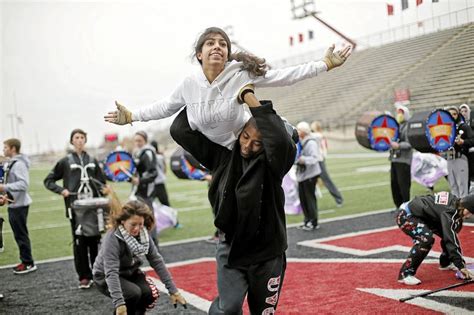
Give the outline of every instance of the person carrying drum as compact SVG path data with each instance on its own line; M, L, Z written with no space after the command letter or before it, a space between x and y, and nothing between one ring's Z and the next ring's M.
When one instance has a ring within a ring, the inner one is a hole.
M21 145L20 140L12 138L4 141L3 152L9 159L5 168L5 173L3 183L0 183L0 206L7 204L9 221L14 237L19 249L20 263L12 269L15 274L25 274L37 270L32 254L30 240L27 225L27 219L30 205L32 201L28 193L29 183L29 172L30 162L27 156L20 153Z
M404 263L399 273L398 281L407 285L416 285L422 282L415 275L418 268L431 249L435 241L434 234L438 235L441 239L441 245L443 252L440 257L440 270L449 270L458 269L466 279L474 278L474 274L466 268L457 234L461 229L463 220L468 218L474 213L474 195L469 195L463 198L459 198L448 192L440 192L433 195L418 196L408 202L404 203L400 206L399 212L396 220L397 224L402 231L413 239L414 245L410 251L407 259Z
M469 148L474 146L474 133L469 126L461 119L458 108L453 106L447 108L456 123L456 131L457 133L454 145L452 149L446 152L447 163L448 165L448 180L451 191L454 195L460 198L468 195L469 189L469 169L468 160Z
M390 176L392 197L397 209L402 203L410 200L411 176L411 164L413 152L411 145L408 141L408 126L407 122L410 118L410 113L408 107L399 104L396 108L396 119L400 126L399 137L399 141L390 143L391 146L389 159L391 162L391 167Z
M140 201L129 201L111 218L110 222L112 227L106 234L98 256L93 267L94 280L99 291L105 295L111 297L116 315L131 314L145 314L146 309L152 308L156 303L159 293L155 285L149 281L143 271L139 268L146 260L157 274L166 287L170 295L170 300L176 309L178 303L186 307L186 300L179 292L168 270L162 257L149 236L149 232L154 226L154 216L145 203Z
M152 209L153 209L152 203L154 198L155 180L158 175L155 149L148 143L148 136L146 132L142 131L139 131L135 133L133 140L135 149L136 150L134 156L137 169L136 176L131 177L131 181L134 186L134 192L135 196L143 201Z
M71 132L70 141L74 150L65 157L59 160L44 180L44 184L46 188L64 197L66 212L66 217L70 219L73 239L73 249L75 266L79 279L79 287L86 290L92 286L92 267L98 252L98 247L100 240L100 234L96 236L85 236L82 232L73 208L74 201L84 198L96 198L102 195L105 190L100 191L102 187L105 187L106 179L96 159L91 157L85 150L85 145L87 141L87 133L80 129L75 129ZM84 175L88 180L88 189L83 189ZM62 187L56 183L59 179L64 181Z

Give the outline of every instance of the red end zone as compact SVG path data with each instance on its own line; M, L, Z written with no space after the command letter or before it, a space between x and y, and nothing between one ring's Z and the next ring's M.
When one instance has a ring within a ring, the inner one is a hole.
M396 300L361 291L360 289L388 289L397 290L416 289L396 283L397 276L401 263L368 263L306 262L290 262L288 265L277 313L284 314L307 314L322 313L326 314L357 313L404 313L433 314L438 312L426 308L405 303L401 303ZM178 287L183 290L194 294L211 302L217 294L216 283L215 262L201 262L193 264L169 268ZM418 274L423 283L415 288L430 290L456 283L453 272L447 271L439 271L436 264L423 264ZM462 287L458 291L468 294L474 294L474 285ZM402 296L409 296L407 292L400 291ZM444 309L438 311L449 311L449 305ZM156 276L153 271L150 275Z
M413 245L411 239L396 227L390 227L381 229L347 234L321 239L317 239L300 242L299 244L305 246L330 250L352 254L359 256L365 256L388 251L397 250L408 251ZM474 225L465 225L459 234L459 238L465 259L474 257ZM436 240L431 253L441 253L441 248L439 242L439 237L436 236Z

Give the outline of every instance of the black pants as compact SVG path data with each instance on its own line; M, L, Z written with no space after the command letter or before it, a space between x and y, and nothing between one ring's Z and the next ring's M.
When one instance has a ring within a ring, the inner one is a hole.
M14 237L19 249L20 259L22 263L27 264L33 264L34 262L31 251L31 244L27 227L27 219L29 208L29 206L23 206L25 207L8 208L8 212L10 225L14 235Z
M419 266L428 254L432 247L435 239L431 230L421 219L407 214L404 209L400 211L397 217L397 224L402 231L410 237L412 238L414 245L410 251L408 256L399 273L399 279L410 275L414 276Z
M0 216L0 248L4 247L3 246L3 224L4 220L3 217Z
M304 224L311 222L316 227L318 223L318 215L317 202L315 190L315 186L318 178L318 176L313 177L298 183L298 189L300 201L304 216Z
M157 197L161 204L168 206L170 206L170 205L166 188L164 183L160 184L155 184L154 192L153 194L154 198Z
M120 283L122 292L127 308L127 314L145 314L146 307L154 302L154 300L151 289L146 280L145 276L142 272L138 272L127 278L120 276ZM110 298L110 294L105 279L106 278L94 276L94 281L99 291Z
M70 220L72 229L73 241L73 249L74 259L76 271L80 280L85 279L92 280L92 268L98 253L98 251L100 240L100 236L93 236L89 237L81 235L76 235L75 230L75 224L74 219Z
M397 208L399 208L401 204L410 200L411 176L411 165L404 163L391 163L391 188L393 200Z
M218 243L216 257L217 267L217 276L218 296L212 303L209 310L209 314L213 315L222 314L242 314L242 308L245 297L247 295L248 306L251 314L273 314L277 307L278 301L283 283L286 267L286 256L283 254L267 261L261 263L239 268L232 268L227 266L227 263L230 247L227 243Z

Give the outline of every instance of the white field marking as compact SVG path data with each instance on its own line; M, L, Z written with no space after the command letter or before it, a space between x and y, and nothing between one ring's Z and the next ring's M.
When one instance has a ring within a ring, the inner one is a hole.
M62 257L49 259L37 261L35 261L35 265L39 265L48 263L52 263L57 262L71 260L75 257L71 256L64 256L66 257ZM0 270L2 269L6 269L15 267L18 264L10 264L12 265L8 265L0 266Z
M173 208L175 209L179 212L185 212L201 210L209 209L209 210L211 209L211 205L209 204L201 204L203 205L187 207L177 208Z
M424 298L416 298L405 302L405 303L440 312L447 314L472 314L472 311L462 308ZM427 290L384 289L374 288L356 288L360 291L395 300L413 295L420 294L429 291ZM474 299L474 292L458 291L443 291L432 294L432 296L437 296L458 297Z
M394 251L407 252L411 251L411 247L400 245L395 245L389 246L368 250L363 250L346 247L336 246L338 245L322 244L325 242L351 237L355 237L363 235L393 230L398 230L398 226L392 226L390 227L380 228L376 229L347 233L329 237L309 240L302 241L297 243L297 245L343 253L358 256L366 256L388 252ZM431 250L428 255L429 256L438 258L441 254L441 252ZM474 262L474 257L462 256L468 262ZM474 224L465 224L471 226Z
M338 153L328 154L327 158L332 159L345 159L362 158L366 159L367 158L388 158L388 155L389 156L387 152L382 152L372 153L368 152L366 153Z
M57 224L50 224L41 226L29 227L28 230L31 231L43 230L56 228L69 227L70 225L70 223L59 223ZM12 233L12 230L10 229L4 229L3 233L8 234Z
M31 198L33 199L33 203L41 203L45 202L58 201L63 200L63 197L53 195L53 196L48 197L44 198Z
M184 290L180 288L178 288L178 289L181 294L185 299L187 303L187 304L192 305L198 309L207 313L210 307L212 302L198 296L194 294ZM160 294L163 293L168 292L165 286L162 282L157 279L153 277L150 277L160 292ZM182 306L178 304L178 308L182 308L184 306Z
M370 263L394 263L399 264L405 262L405 259L377 258L287 258L287 262L296 263L361 263L365 264ZM436 259L425 259L422 264L437 264L440 262Z
M43 213L48 212L65 211L64 207L58 208L46 207L48 208L37 207L33 207L32 210L29 211L29 213Z
M211 237L209 236L205 236L203 237L199 237L184 239L185 240L172 241L161 243L159 245L160 247L164 247L168 246L185 244L195 242L208 240Z
M365 173L382 172L386 172L390 171L391 166L389 165L377 165L379 166L374 166L362 167L356 168L355 172L358 173Z
M368 212L351 215L342 216L338 217L319 220L320 223L325 223L343 220L357 218L377 214L389 212L394 209L382 209L379 210ZM208 236L204 237L200 237L187 239L176 241L161 243L160 246L169 246L175 243L184 244L208 239L210 237ZM62 257L54 259L51 259L51 261L57 261L68 260L70 256ZM296 227L302 224L300 223L296 223L287 225L287 229L288 228ZM70 226L70 224L66 224L62 225L57 225L57 227L63 227ZM35 230L40 230L44 227L40 226L35 228ZM44 229L52 228L54 227L49 226L45 226ZM469 223L465 223L466 226ZM1 269L6 267L0 267ZM425 259L424 263L427 261ZM369 260L372 261L373 259ZM40 263L40 261L37 262ZM31 230L33 229L28 229Z
M319 223L325 223L343 220L350 219L373 215L378 214L385 213L393 211L393 207L389 209L383 209L367 212L349 215L341 216L333 218L330 218L318 220ZM289 224L288 223L287 228L291 228L296 227L301 225L301 223L292 223L294 224Z

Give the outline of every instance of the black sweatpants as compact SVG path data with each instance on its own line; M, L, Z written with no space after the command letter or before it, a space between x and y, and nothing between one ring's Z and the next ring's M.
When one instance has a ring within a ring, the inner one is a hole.
M304 224L311 222L314 226L318 226L318 215L317 200L316 196L315 187L318 177L318 176L313 177L298 183L298 190L300 201L304 216Z
M146 279L145 275L142 272L138 272L127 278L120 276L119 278L123 297L125 301L127 309L127 314L145 314L146 307L154 302L154 300L151 289ZM99 291L110 298L110 294L106 283L105 278L94 277L94 281Z
M154 199L156 196L160 202L160 203L169 207L170 205L166 188L164 183L160 184L155 184L154 193L153 192Z
M245 297L247 295L248 306L251 314L273 314L276 310L284 278L286 267L286 257L284 253L281 255L264 262L240 268L231 268L227 264L230 248L229 244L221 242L217 245L216 261L217 263L217 276L218 296L212 303L209 310L209 315L226 314L242 314L242 308Z
M100 236L93 236L89 237L81 235L76 235L75 230L75 224L74 219L70 220L72 230L73 240L73 250L75 266L77 274L78 274L79 280L86 279L92 280L92 268L96 258L98 254L98 250L100 241Z
M15 240L18 246L20 259L23 264L33 264L34 262L31 251L31 244L28 231L27 224L27 219L29 208L29 206L22 206L24 207L8 208L9 222L14 235Z
M404 163L391 163L391 188L393 200L397 208L399 208L401 204L410 200L411 176L411 165Z

